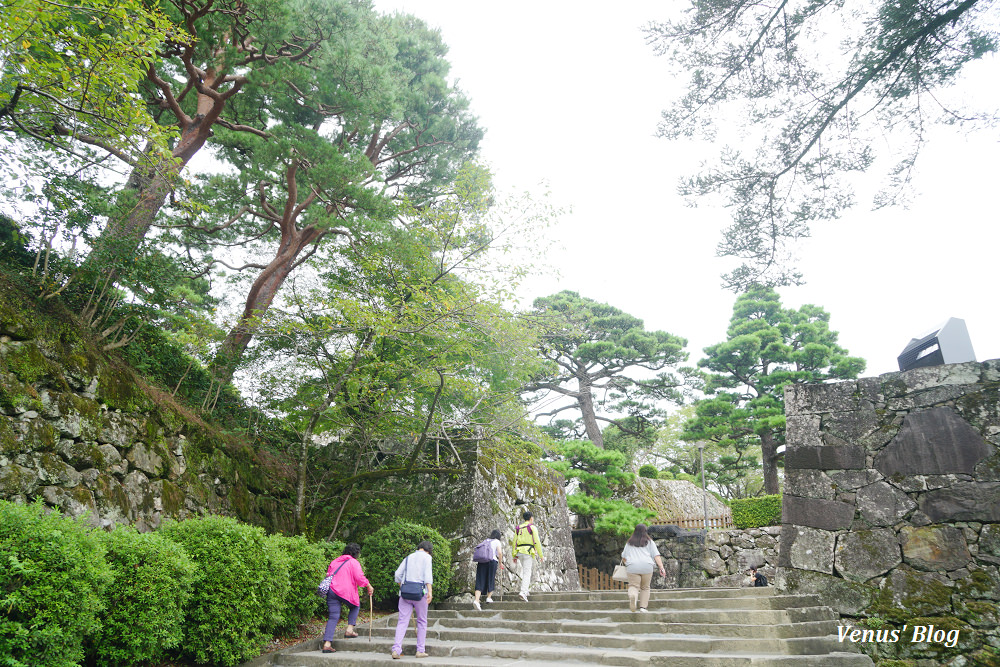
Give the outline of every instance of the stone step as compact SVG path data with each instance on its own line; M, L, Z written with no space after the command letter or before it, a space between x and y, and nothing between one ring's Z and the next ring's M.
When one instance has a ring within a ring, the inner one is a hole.
M747 623L718 623L638 621L631 620L618 622L595 620L591 621L569 620L518 620L490 617L488 625L491 629L510 632L581 633L640 635L655 633L675 635L704 635L720 637L769 638L782 638L836 635L838 622L834 619L793 623L789 622L778 622L761 625L751 625ZM483 628L485 623L482 617L456 617L429 617L429 625L451 629ZM636 615L629 613L630 619L635 619Z
M827 607L810 607L783 609L709 609L679 610L650 608L649 612L641 613L619 608L612 610L574 610L554 609L544 610L527 606L519 609L498 610L486 609L477 612L473 609L461 610L432 610L428 616L429 622L448 618L475 619L487 626L493 620L583 622L601 621L621 623L635 622L729 624L768 625L814 621L837 620L837 614Z
M654 593L648 614L628 611L627 600L621 591L537 594L527 603L518 599L483 606L482 612L474 610L469 602L449 602L428 612L427 658L415 659L415 631L412 622L404 642L404 658L393 661L390 654L396 623L396 615L376 619L368 638L368 626L359 623L359 639L338 639L334 643L337 653L321 654L319 640L312 640L254 663L252 667L277 664L286 667L363 666L418 664L427 667L496 665L595 667L635 667L651 665L675 667L872 667L870 658L837 641L838 616L829 607L821 606L816 596L782 595L767 589L692 589Z
M776 589L772 587L721 588L694 588L652 589L651 594L653 598L671 599L692 597L697 598L722 597L726 598L745 597L764 597L776 594ZM537 592L530 595L531 601L555 601L590 600L607 598L619 599L626 594L626 590L610 590L602 591ZM517 599L517 593L505 592L504 598Z
M729 598L717 597L664 599L660 598L650 598L650 608L681 610L731 609L756 610L781 609L818 604L817 596L771 595ZM628 597L623 593L616 598L562 601L537 599L533 595L529 602L508 600L485 603L480 602L483 609L500 610L532 609L539 610L553 609L564 610L619 610L628 607ZM449 603L439 606L443 609L459 609L470 610L474 609L471 603Z
M688 634L659 632L637 635L617 633L603 633L600 628L587 628L585 632L561 632L557 635L539 630L511 630L491 628L449 628L435 625L427 628L427 642L503 642L521 644L544 644L553 642L578 647L605 649L627 649L643 652L669 651L691 653L734 653L821 654L836 650L836 636L830 634L796 637L729 637L700 632ZM373 629L374 642L385 640L390 643L394 636L394 628ZM337 649L354 644L354 640L338 640Z
M545 667L556 666L591 667L596 664L623 667L644 667L650 665L673 667L870 667L872 663L868 657L857 653L833 652L822 655L784 655L745 653L688 653L665 650L653 653L622 649L594 649L556 644L537 645L526 648L512 643L454 642L427 645L428 658L416 659L412 636L404 642L403 658L394 661L390 656L391 641L355 644L342 647L343 641L336 643L337 653L321 654L318 641L307 650L283 653L274 657L272 664L284 667L322 667L338 665L422 665L426 667L464 665L471 667L482 665L508 665Z

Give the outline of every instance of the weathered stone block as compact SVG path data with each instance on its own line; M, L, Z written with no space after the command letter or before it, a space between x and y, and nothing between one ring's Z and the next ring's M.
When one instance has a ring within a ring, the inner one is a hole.
M920 527L904 526L901 532L901 537L903 557L906 563L917 569L926 571L955 570L968 565L971 557L965 537L961 530L952 526L942 525L931 525Z
M835 496L835 487L831 479L822 470L798 470L786 476L784 492L789 494L802 497L832 500Z
M836 490L843 491L852 491L880 480L882 477L877 471L871 470L843 470L841 471L832 471L827 474L834 485Z
M865 468L865 453L863 448L851 445L829 446L790 448L785 454L785 467L789 470L806 469L829 470L842 470L861 469Z
M907 623L912 619L917 617L934 616L951 612L951 598L954 588L954 584L946 579L933 574L918 572L904 564L894 569L886 578L870 611L892 621Z
M783 498L782 520L783 524L791 524L835 531L849 528L854 518L855 508L853 504L832 500L823 500L786 495Z
M821 419L819 415L792 415L786 416L786 442L795 447L806 447L819 446L823 444L820 439L820 427Z
M972 474L976 465L992 453L992 449L975 429L951 408L940 407L908 414L898 434L875 458L875 466L886 478L895 475L963 473Z
M839 613L846 615L856 615L869 606L877 593L877 589L867 585L851 581L832 575L802 570L779 568L776 577L776 584L783 592L794 594L820 594L824 604L829 606Z
M843 412L834 412L824 416L822 422L823 431L843 439L849 442L854 442L875 432L879 426L878 419L872 403L864 403L861 409Z
M916 507L916 503L903 492L884 481L880 481L859 489L856 496L857 507L863 519L875 526L891 526L896 524Z
M920 508L933 522L967 521L1000 522L1000 482L960 482L951 487L929 491L921 496L918 502Z
M836 539L836 533L802 526L788 526L790 537L787 544L788 561L791 567L832 574L834 567L834 551ZM782 548L786 546L783 539Z
M902 562L899 542L894 531L886 529L867 531L859 531L840 535L837 540L835 556L835 565L837 573L851 581L863 582L885 573Z
M127 459L133 467L150 475L158 477L164 473L164 460L151 448L145 445L145 443L138 442L128 451Z
M979 537L978 544L978 549L979 557L990 556L997 559L994 563L1000 563L1000 524L983 524Z
M848 381L835 384L813 385L787 385L785 391L786 413L790 415L836 412L847 412L861 409L863 405L873 403L878 397L876 385L871 383Z

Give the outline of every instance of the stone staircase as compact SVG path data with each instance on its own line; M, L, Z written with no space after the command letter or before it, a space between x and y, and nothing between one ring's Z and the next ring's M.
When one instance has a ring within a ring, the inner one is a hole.
M412 620L399 661L390 658L396 615L376 620L369 642L367 625L358 625L359 638L335 640L336 654L321 654L319 639L270 656L266 661L255 661L254 666L277 665L288 667L382 666L416 664L426 667L451 666L554 665L583 667L657 665L676 667L798 666L835 667L872 666L872 660L837 639L838 615L812 595L780 595L771 588L718 589L717 588L654 590L647 614L630 612L624 591L593 591L533 594L529 603L508 596L477 611L468 603L446 602L428 613L427 658L415 659L415 630Z

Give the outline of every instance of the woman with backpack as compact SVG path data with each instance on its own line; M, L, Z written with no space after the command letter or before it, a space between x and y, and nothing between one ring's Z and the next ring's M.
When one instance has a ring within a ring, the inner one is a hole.
M343 555L333 560L328 567L327 576L333 576L327 598L329 615L323 639L322 653L335 653L332 643L340 617L342 604L346 604L348 608L347 626L345 630L345 638L353 638L358 636L355 630L360 604L358 588L364 586L371 597L373 588L364 574L362 567L357 559L360 553L360 546L354 542L345 546Z
M478 545L473 552L473 559L477 564L476 572L475 597L473 604L476 610L481 611L480 599L482 592L486 592L486 603L493 603L492 596L495 586L495 579L498 568L503 569L501 534L499 530L493 530L489 537Z

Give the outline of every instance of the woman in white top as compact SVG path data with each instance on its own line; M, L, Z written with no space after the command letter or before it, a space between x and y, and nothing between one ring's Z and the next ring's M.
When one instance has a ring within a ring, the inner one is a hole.
M622 558L625 563L628 575L628 597L631 611L635 612L637 607L640 612L646 612L651 591L650 587L654 566L658 567L661 577L666 575L662 560L654 541L649 537L646 524L637 524L633 533L627 542L622 553Z

